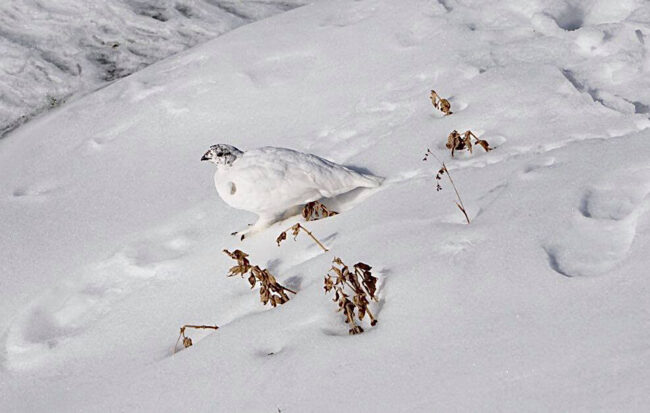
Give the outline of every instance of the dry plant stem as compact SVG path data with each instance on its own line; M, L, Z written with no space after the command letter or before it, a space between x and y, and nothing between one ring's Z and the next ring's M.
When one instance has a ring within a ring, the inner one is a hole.
M206 325L183 325L180 329L179 337L178 337L173 349L173 353L176 353L177 345L181 338L183 338L183 344L185 348L186 348L192 345L192 342L190 338L185 336L185 328L204 329L212 329L216 330L220 328L214 324L214 326Z
M298 293L288 288L278 284L278 286L282 289L291 293L295 295Z
M467 214L463 203L458 190L444 162L443 162L429 149L427 149L427 155L433 156L442 166L441 170L445 172L454 190L458 200L456 204L461 211L465 217L467 224L470 224L470 220ZM426 161L426 155L425 158Z
M204 329L212 329L216 330L220 328L219 327L215 325L216 326L204 325L184 325L184 326L180 328L185 329L185 328Z
M324 252L328 252L328 250L312 233L308 230L302 226L300 226L301 229L309 235L312 239Z
M464 215L468 224L470 223L470 220L466 212L466 210L463 204L462 200L458 191L449 172L444 163L442 163L443 167L450 182L451 183L459 202L457 205Z
M296 224L282 232L276 241L280 247L280 242L286 238L286 233L291 230L293 235L295 240L300 230L302 230L309 235L316 244L325 252L329 251L311 232L299 223Z

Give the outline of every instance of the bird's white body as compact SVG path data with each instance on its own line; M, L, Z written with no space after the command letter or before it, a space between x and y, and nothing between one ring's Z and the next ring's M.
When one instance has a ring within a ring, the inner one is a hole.
M217 170L214 176L215 184L218 193L225 203L234 208L250 211L260 216L255 226L260 229L278 220L291 208L323 198L330 198L353 190L360 187L371 188L379 186L382 178L362 174L314 155L298 152L287 148L263 147L239 154L233 162L217 164Z

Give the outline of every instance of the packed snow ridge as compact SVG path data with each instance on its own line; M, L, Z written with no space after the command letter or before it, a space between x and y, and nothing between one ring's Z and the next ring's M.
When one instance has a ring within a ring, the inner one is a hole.
M68 0L44 1L21 0L1 2L0 7L0 138L39 112L59 105L74 94L87 92L139 70L150 64L247 23L306 4L311 0L100 0L96 1Z

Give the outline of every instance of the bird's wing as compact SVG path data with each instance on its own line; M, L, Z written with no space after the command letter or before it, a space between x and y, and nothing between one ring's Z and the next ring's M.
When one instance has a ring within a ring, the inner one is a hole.
M320 197L332 197L349 191L359 187L373 187L378 185L378 181L351 170L345 167L311 154L307 154L284 148L265 147L248 152L247 166L254 170L259 167L257 174L271 173L271 175L281 175L285 184L294 187L297 192L302 191L312 199L304 200L306 202L313 200L314 195L309 193L309 189L318 191Z

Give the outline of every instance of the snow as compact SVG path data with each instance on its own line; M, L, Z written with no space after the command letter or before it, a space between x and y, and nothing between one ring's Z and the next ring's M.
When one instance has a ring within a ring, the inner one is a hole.
M197 0L113 0L91 1L67 0L47 1L23 0L0 3L0 137L41 112L60 105L80 94L84 94L103 86L114 80L128 75L146 66L239 26L307 3L307 0Z
M643 411L650 401L650 317L647 250L650 246L650 93L650 7L646 1L334 0L320 2L252 23L162 61L26 123L0 142L0 280L0 393L3 411L429 411ZM242 242L229 234L255 219L250 213L227 207L214 190L211 168L198 160L208 147L222 141L244 149L270 145L291 148L388 178L371 196L343 202L340 215L303 224L331 249L325 253L304 236L275 245L279 233L303 218L289 218ZM380 302L373 308L380 323L350 337L334 302L323 293L322 281L335 255L350 265L360 261L370 264L380 281ZM279 308L264 308L245 280L225 277L232 261L220 250L239 248L298 294ZM436 161L421 161L427 147L446 162L473 223L467 225L455 205L452 187L443 179L441 193L435 190ZM471 130L495 149L451 156L445 146L448 133ZM191 323L220 325L216 332L190 332L194 346L171 355L180 325ZM428 98L431 88L451 102L453 115L444 117L433 108Z

